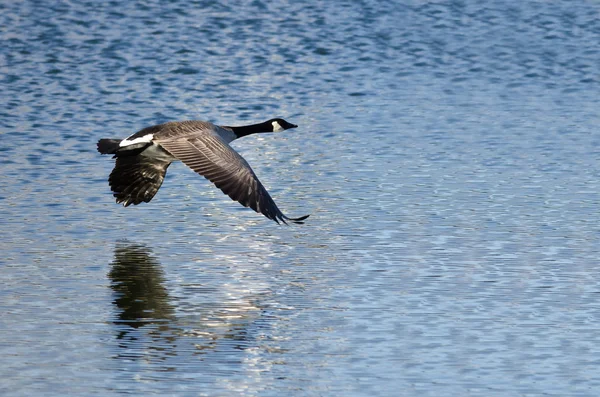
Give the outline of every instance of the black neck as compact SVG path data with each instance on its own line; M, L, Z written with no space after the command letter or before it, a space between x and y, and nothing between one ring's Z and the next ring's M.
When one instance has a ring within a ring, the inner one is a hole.
M244 126L232 127L231 126L225 127L232 130L238 138L240 138L252 134L259 133L272 132L271 126L263 122L263 123L256 124Z

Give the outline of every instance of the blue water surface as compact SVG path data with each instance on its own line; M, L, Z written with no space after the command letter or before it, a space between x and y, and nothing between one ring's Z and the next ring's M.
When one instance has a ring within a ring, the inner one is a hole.
M245 1L43 2L29 0L0 2L0 394L7 396L93 395L258 396L596 396L600 395L600 3L585 0L533 1ZM98 138L123 138L146 126L173 120L199 119L227 125L249 124L281 116L301 127L282 133L247 137L233 143L289 217L312 214L305 225L281 226L239 205L180 163L172 165L163 186L151 203L124 208L115 204L107 182L114 161L95 152Z

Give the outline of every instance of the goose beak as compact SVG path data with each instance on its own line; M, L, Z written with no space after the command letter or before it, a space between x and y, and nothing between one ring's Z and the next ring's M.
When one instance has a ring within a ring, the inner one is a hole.
M289 128L291 129L292 128L297 128L298 126L299 125L291 124Z

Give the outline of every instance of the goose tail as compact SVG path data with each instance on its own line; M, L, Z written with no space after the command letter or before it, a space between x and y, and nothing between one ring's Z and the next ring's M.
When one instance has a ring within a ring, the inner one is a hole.
M100 139L97 144L97 149L99 153L104 154L115 154L116 152L119 148L119 143L122 141L118 139Z

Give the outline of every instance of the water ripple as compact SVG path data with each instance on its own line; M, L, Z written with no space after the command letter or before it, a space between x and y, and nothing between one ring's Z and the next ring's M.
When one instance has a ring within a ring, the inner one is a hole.
M393 2L198 2L56 2L41 9L35 1L6 2L0 6L0 90L4 106L0 106L0 250L2 387L6 395L164 395L342 395L347 396L438 395L597 395L598 295L599 184L598 93L600 25L597 6L593 2L423 1ZM279 227L236 204L179 163L172 166L160 192L150 204L128 209L115 205L106 180L113 163L95 152L95 142L101 137L123 137L151 124L180 119L204 119L225 124L249 123L280 115L301 126L290 133L246 138L234 143L287 214L313 214L304 227Z

